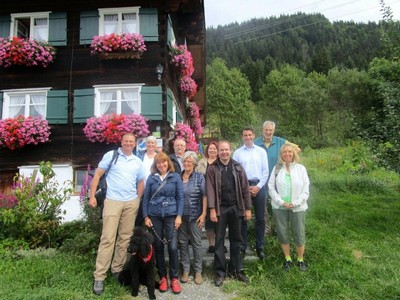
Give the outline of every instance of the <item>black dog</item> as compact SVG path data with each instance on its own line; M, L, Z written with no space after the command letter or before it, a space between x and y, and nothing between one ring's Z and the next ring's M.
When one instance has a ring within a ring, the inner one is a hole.
M118 281L122 284L131 286L131 295L135 297L138 296L139 286L141 284L146 286L149 295L149 299L156 299L155 292L155 276L154 272L155 266L155 257L154 250L152 245L153 241L153 237L151 233L147 231L144 227L136 227L131 238L128 249L128 253L131 253L131 257L127 262L118 277Z

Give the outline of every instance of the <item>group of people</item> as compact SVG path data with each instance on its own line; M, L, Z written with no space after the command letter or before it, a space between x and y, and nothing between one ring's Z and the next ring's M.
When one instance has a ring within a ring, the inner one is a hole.
M305 214L309 192L309 181L305 167L299 164L298 146L274 136L275 124L267 120L263 126L263 137L255 140L255 131L249 126L242 130L243 146L232 153L231 145L228 141L210 142L206 147L204 157L198 161L198 153L187 151L184 139L176 139L173 144L174 154L168 155L163 152L155 153L156 141L153 136L146 139L146 151L141 159L133 154L136 140L134 134L126 134L122 137L121 146L118 150L118 159L110 167L113 151L107 152L98 165L91 184L89 206L96 207L95 191L101 176L105 173L108 186L103 212L103 225L94 274L93 292L99 296L104 290L104 281L109 268L115 277L121 272L125 263L128 243L135 225L145 224L155 237L153 246L159 278L159 292L165 292L170 287L174 294L181 293L180 283L189 282L190 264L189 245L193 250L194 283L202 284L202 231L204 226L209 244L209 252L214 254L215 286L221 286L228 274L243 283L249 281L243 270L243 261L248 245L248 222L255 214L256 253L260 260L265 260L265 236L270 224L266 198L270 195L277 236L285 258L283 269L288 270L293 266L290 248L290 228L293 233L296 246L298 267L303 271L308 270L304 260L305 230ZM229 231L229 267L226 271L226 248L224 244L227 227ZM165 245L168 249L169 263L167 269L164 252Z

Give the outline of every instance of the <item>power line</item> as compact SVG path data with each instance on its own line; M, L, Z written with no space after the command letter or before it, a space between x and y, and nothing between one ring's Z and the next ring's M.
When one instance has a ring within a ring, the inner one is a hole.
M228 39L240 36L244 34L250 33L258 30L265 29L278 25L298 19L300 19L305 17L307 16L302 15L286 20L279 20L275 22L268 24L263 25L249 29L243 31L237 32L230 34L225 35L224 39ZM346 6L353 3L361 1L362 0L353 0L348 2L337 5L332 6L327 8L320 11L321 12L337 8ZM320 1L318 1L317 2L313 2L314 5L316 3Z
M254 40L263 38L290 31L295 30L313 25L323 22L323 20L299 26L298 26L288 29L283 30L276 32L271 33L257 37L252 38L241 41L238 41L233 44L239 44L247 42ZM356 13L360 13L360 12L376 8L380 6L373 6L375 7L371 7L356 11L357 12L350 12L346 14L336 17L339 18ZM400 0L395 1L390 3L393 4L399 2L400 2Z

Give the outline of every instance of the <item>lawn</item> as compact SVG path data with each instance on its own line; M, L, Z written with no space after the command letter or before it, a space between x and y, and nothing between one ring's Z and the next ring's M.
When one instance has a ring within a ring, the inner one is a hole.
M397 174L376 168L361 155L348 148L319 151L305 150L303 154L304 162L309 172L311 183L311 194L307 219L307 240L305 258L309 267L308 272L301 272L295 268L286 273L282 269L282 255L275 237L268 238L267 259L263 262L246 262L246 270L251 282L246 286L238 282L229 281L221 288L227 292L233 292L237 295L236 299L400 299L400 251L400 236L398 232L400 221L400 199L399 178ZM23 251L6 253L0 261L0 299L100 299L91 293L94 254L81 255L65 253L51 249L44 251ZM112 299L131 299L127 291L110 278L106 283L107 289L103 298Z

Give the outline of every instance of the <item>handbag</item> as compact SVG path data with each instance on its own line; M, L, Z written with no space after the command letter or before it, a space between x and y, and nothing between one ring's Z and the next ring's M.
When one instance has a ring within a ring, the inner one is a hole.
M98 185L96 189L95 197L97 202L97 206L101 208L104 206L104 201L106 197L107 189L107 184L106 177L113 163L115 164L117 161L119 154L118 155L118 150L114 150L112 159L106 171L100 178Z

